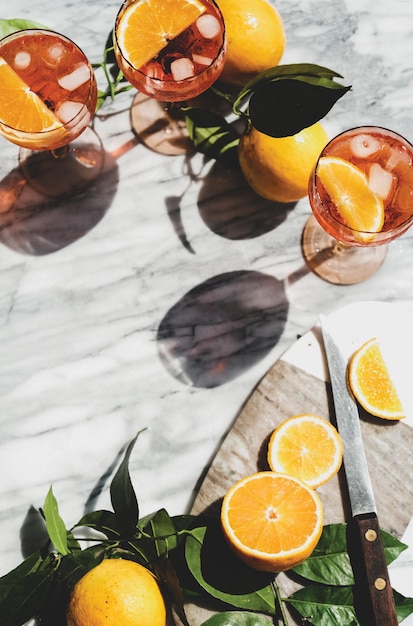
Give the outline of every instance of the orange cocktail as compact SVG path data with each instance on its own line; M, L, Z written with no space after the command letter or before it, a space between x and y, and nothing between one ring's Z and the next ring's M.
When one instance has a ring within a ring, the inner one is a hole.
M11 34L0 41L0 134L17 145L35 150L54 150L67 144L79 136L89 124L95 111L97 96L97 87L93 71L86 57L76 44L66 37L53 31L38 29L28 29Z
M195 97L208 89L217 79L223 68L225 49L225 29L221 13L213 0L152 0L145 2L138 0L126 0L119 11L116 21L114 42L117 61L127 80L141 92L151 97L168 102L179 102Z
M334 138L324 149L319 159L313 176L310 181L309 197L313 213L323 228L333 237L345 243L361 246L385 244L399 236L409 228L413 220L413 147L408 141L393 131L377 127L362 127L349 130Z
M304 257L312 270L327 281L339 284L352 284L366 279L380 267L386 257L387 244L407 231L413 223L413 146L402 136L391 130L374 126L364 126L345 131L330 141L321 153L309 182L309 198L313 215L307 222L303 234L302 245Z

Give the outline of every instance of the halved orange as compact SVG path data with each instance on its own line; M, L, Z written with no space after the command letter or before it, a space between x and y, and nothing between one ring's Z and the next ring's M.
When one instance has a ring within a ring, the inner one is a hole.
M360 404L368 413L381 418L391 420L403 419L406 415L394 383L391 377L377 339L373 338L366 342L355 352L350 361L348 371L348 380L350 388L354 396Z
M193 23L202 14L206 11L206 7L198 0L137 0L128 5L124 11L120 13L116 30L116 34L118 45L124 57L135 69L139 69L159 53L169 42L180 34Z
M224 497L221 510L221 523L224 535L235 554L249 566L258 570L274 572L284 571L297 565L310 556L318 542L323 528L323 507L318 494L299 479L283 474L267 471L262 471L241 479L231 487Z
M2 57L0 57L0 122L15 130L32 133L40 132L50 130L61 127L61 123L55 115L18 75Z
M374 234L381 231L384 223L384 207L382 199L369 188L368 180L364 172L353 164L339 157L328 156L319 158L317 168L317 176L335 205L345 224L354 231L355 237L362 241L368 241L374 238Z
M335 427L327 420L312 414L301 414L286 419L274 430L269 441L267 457L270 468L274 471L285 473L298 478L314 489L331 479L339 470L342 464L343 446L341 438Z

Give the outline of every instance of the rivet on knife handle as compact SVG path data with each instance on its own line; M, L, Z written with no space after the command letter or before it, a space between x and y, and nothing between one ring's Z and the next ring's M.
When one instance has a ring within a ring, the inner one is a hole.
M357 516L354 521L358 530L361 549L363 553L363 560L366 570L365 574L368 582L368 589L375 626L397 626L398 622L396 612L393 593L388 573L380 532L379 522L376 515L369 516Z

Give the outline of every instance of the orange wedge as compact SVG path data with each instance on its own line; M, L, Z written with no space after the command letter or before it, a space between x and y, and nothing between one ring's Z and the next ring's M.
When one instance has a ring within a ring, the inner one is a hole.
M374 239L374 234L381 231L384 223L384 207L382 199L369 188L367 177L360 169L351 163L339 157L321 157L318 162L317 169L317 176L336 207L346 225L354 231L355 237L362 241L368 241Z
M221 523L224 535L235 554L249 566L258 570L274 572L284 571L298 565L310 555L318 543L323 527L323 509L321 501L316 492L298 479L287 475L263 470L240 480L231 487L224 497L221 510Z
M361 346L352 357L349 364L348 379L350 388L355 398L367 412L377 417L390 420L397 420L405 418L405 412L394 384L391 378L377 339L372 338Z
M341 438L337 430L329 421L312 414L301 414L284 420L272 434L269 442L267 455L270 468L274 471L285 473L298 478L314 489L331 479L339 470L342 464L343 446Z
M4 59L0 57L0 122L13 129L24 132L33 133L51 130L63 126L54 114L43 102L27 85L7 63Z
M135 69L139 69L159 53L167 44L195 22L198 17L206 11L206 7L198 0L135 0L119 16L116 31L117 41L124 57Z

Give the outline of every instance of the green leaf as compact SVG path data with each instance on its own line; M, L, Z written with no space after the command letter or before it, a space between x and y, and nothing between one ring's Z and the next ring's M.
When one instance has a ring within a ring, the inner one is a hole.
M136 530L139 514L139 509L137 500L130 477L129 470L129 459L134 446L141 431L140 431L128 445L123 459L110 485L110 496L115 515L122 530L122 533L128 536L132 536Z
M275 609L274 598L270 583L272 576L250 569L234 556L228 547L218 527L212 525L197 528L187 537L185 545L185 557L188 568L194 578L201 588L211 596L233 607L266 613L273 614Z
M46 602L50 591L54 572L41 570L27 575L2 601L0 605L0 623L4 626L20 626L30 619L37 616Z
M255 77L242 88L235 99L233 105L234 112L239 112L239 108L243 100L247 99L252 93L265 84L280 79L295 79L312 81L317 80L323 81L326 79L332 83L334 78L343 78L340 74L326 67L315 64L307 63L295 64L281 64L265 70Z
M145 518L143 529L154 538L157 556L166 555L173 549L176 548L177 544L176 530L172 519L165 509L160 509L152 515ZM142 522L140 519L139 527L142 527Z
M287 602L300 614L303 619L307 619L314 626L330 626L333 624L338 624L348 626L360 626L354 606L353 587L336 587L321 585L311 585L301 589L288 597Z
M48 534L53 545L63 556L69 553L67 535L67 531L64 522L60 516L57 501L53 493L52 487L51 486L46 497L43 509Z
M337 101L348 91L349 87L331 88L322 83L314 84L297 79L293 80L284 79L268 83L257 89L251 96L249 107L249 112L252 125L259 131L273 137L280 137L291 136L316 123L326 115Z
M206 110L198 108L190 108L185 109L186 123L189 135L194 144L196 149L207 156L220 162L224 165L233 168L239 167L238 154L239 135L235 129L219 114Z
M15 18L13 19L0 19L0 38L2 38L17 31L30 28L36 28L47 29L49 28L37 22L21 18Z
M347 524L332 524L325 526L319 542L311 555L302 563L294 568L293 571L308 580L328 585L343 586L355 584L350 558L347 549ZM391 563L407 546L389 533L382 530L381 534L387 563Z
M248 115L252 124L257 130L273 137L281 137L293 135L323 118L337 101L351 88L342 85L334 81L335 77L342 77L338 73L325 67L309 63L301 64L280 65L269 69L260 74L251 81L240 91L233 104L233 111L239 114L242 102L249 98L249 104Z
M405 597L401 594L393 590L393 593L395 601L397 617L399 622L400 622L411 614L413 613L413 598L409 597Z
M121 529L118 522L118 519L112 511L102 510L94 511L85 514L79 521L74 528L83 526L91 528L103 534L109 539L118 540L121 535Z
M201 624L201 626L267 626L272 623L263 616L248 612L234 611L220 612L214 615Z

